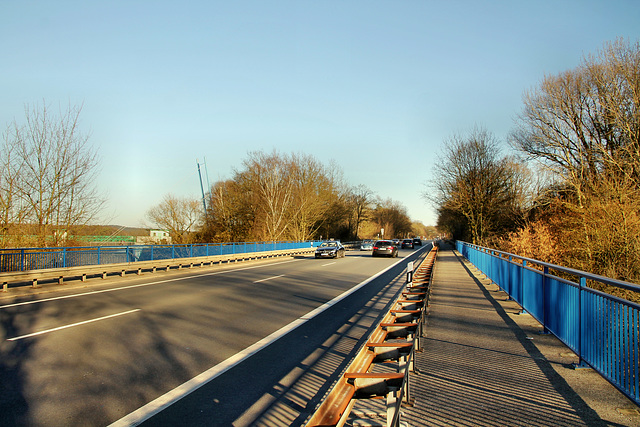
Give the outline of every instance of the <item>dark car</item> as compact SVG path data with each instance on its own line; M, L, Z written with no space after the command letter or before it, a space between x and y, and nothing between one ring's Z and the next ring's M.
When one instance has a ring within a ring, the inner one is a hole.
M422 246L422 242L420 238L413 238L413 245L416 246Z
M414 245L413 240L411 239L404 239L402 242L402 248L408 248L413 249Z
M345 248L339 242L333 241L327 241L329 242L324 242L316 248L315 253L315 258L339 258L345 256Z
M373 246L372 257L381 256L398 257L398 249L394 242L389 240L380 240L375 242Z

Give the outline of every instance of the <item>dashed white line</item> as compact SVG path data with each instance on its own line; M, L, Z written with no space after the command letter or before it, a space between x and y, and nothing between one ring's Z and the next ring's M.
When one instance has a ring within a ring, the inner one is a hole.
M54 328L20 336L12 338L6 339L9 341L16 341L27 338L45 334L52 332L69 328L81 325L99 321L128 314L135 312L140 311L140 309L134 309L128 311L101 317L71 324Z
M274 279L279 278L285 276L283 273L282 275L274 276L258 280L257 280L252 283L258 283Z

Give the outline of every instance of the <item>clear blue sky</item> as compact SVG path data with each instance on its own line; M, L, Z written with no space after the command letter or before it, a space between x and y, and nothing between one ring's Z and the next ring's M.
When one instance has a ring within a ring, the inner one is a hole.
M640 38L640 0L469 1L387 0L278 1L27 1L0 0L0 125L23 120L25 104L83 105L82 126L102 158L98 187L109 198L102 222L133 226L146 225L145 212L167 195L200 197L196 160L206 159L209 182L230 178L251 150L309 153L327 165L334 159L351 185L364 184L382 198L391 198L406 206L412 219L435 225L435 213L422 198L445 139L478 124L504 140L522 106L522 92L536 87L543 77L577 67L585 54L596 53L604 43L622 36L634 42Z

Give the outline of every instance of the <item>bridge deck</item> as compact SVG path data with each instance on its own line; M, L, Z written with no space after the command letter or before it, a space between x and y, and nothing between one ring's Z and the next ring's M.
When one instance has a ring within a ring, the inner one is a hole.
M542 327L529 314L519 314L519 307L464 259L449 247L444 247L439 253L434 273L432 297L425 338L423 342L424 351L416 354L416 366L419 372L410 376L414 405L403 408L403 421L412 426L469 425L477 426L514 425L590 425L640 425L639 408L592 370L576 370L571 366L578 358L553 336L540 334Z

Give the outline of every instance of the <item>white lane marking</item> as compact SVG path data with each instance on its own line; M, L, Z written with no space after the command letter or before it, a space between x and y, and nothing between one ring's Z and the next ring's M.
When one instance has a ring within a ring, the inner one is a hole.
M335 261L333 262L321 265L322 267L332 265L336 263Z
M111 318L112 318L140 311L142 309L134 309L131 310L115 314L105 316L76 323L58 327L29 334L7 339L9 341L16 341L27 338L45 334L52 332L74 327Z
M170 391L111 424L109 427L128 427L137 426L177 401L213 380L235 366L280 338L339 302L403 261L401 258L393 264L326 303L304 315L266 337L206 371Z
M274 276L263 279L258 280L253 282L254 283L258 283L274 279L279 278L285 276L283 273L282 275Z
M299 261L301 260L291 260L275 263L256 266L251 266L247 267L201 274L177 278L162 280L153 282L108 289L97 291L93 291L82 293L56 297L53 297L39 300L29 301L5 305L0 306L1 309L52 301L85 296L130 289L177 281L228 273L264 267Z

